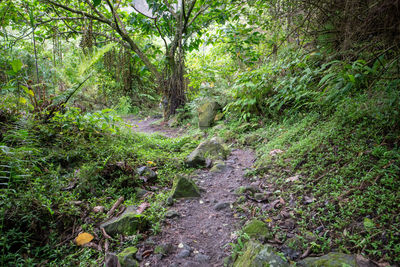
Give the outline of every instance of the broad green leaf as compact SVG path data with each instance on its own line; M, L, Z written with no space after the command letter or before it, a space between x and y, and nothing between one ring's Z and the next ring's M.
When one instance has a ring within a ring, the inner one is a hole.
M12 68L15 73L19 72L22 68L23 64L21 60L17 59L15 60L14 60L9 64L13 67Z
M21 98L20 96L19 101L21 104L26 104L27 102L26 98L22 97Z
M29 89L25 86L21 85L23 86L21 86L24 91L28 94L32 96L34 96L34 92L33 91Z
M94 7L97 7L99 4L100 6L101 0L93 0L93 3Z

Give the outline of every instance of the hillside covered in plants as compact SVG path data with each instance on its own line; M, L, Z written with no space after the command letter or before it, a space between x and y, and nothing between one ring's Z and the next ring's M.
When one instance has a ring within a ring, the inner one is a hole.
M215 1L193 0L2 0L0 7L0 266L7 266L311 266L399 266L400 260L400 0L390 0L284 0Z

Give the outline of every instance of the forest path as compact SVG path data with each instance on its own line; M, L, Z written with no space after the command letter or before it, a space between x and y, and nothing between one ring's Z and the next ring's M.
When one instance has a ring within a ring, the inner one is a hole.
M162 116L156 116L150 117L143 119L138 119L137 117L133 116L127 116L123 118L125 122L135 127L131 128L135 131L149 134L158 133L159 133L166 136L171 138L176 137L182 134L183 130L184 129L176 128L172 128L167 126L169 125L162 123L158 123L162 120Z
M237 197L234 192L238 187L250 184L248 180L244 178L244 172L251 167L255 156L251 150L234 149L225 162L226 167L218 172L210 172L207 168L196 170L192 177L203 192L200 198L190 199L181 199L174 203L167 213L167 217L163 223L161 233L155 236L150 237L138 246L139 251L137 255L144 255L139 266L152 266L167 267L184 266L188 267L205 266L223 266L223 259L231 254L229 243L236 239L234 232L241 227L240 220L236 215L232 206ZM137 131L148 133L160 132L168 136L178 136L178 130L152 124L154 119L149 119L137 123ZM157 248L163 250L163 255L156 253Z

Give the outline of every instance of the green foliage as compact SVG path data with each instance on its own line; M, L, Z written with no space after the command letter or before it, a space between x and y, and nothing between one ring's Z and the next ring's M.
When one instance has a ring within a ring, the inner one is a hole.
M95 225L105 219L105 214L96 214L91 211L94 206L102 205L109 209L118 197L124 196L126 204L138 205L143 201L150 203L151 207L143 213L153 225L152 231L156 234L160 229L159 221L165 211L163 204L167 196L166 192L160 191L146 199L140 200L136 195L135 187L141 187L151 191L152 184L145 184L136 173L136 168L148 164L158 172L157 186L171 186L172 180L171 174L188 172L181 163L183 159L198 143L191 138L169 139L159 135L149 136L133 133L130 126L126 125L111 110L82 114L77 108L70 108L64 113L57 112L53 118L46 124L29 117L17 118L7 123L6 128L1 128L0 151L0 177L4 174L6 187L2 191L0 202L3 223L1 229L1 244L4 248L1 259L2 265L37 264L45 260L60 265L83 262L93 262L103 255L93 251L77 247L69 241L69 234L80 225L84 231L93 231ZM111 241L111 246L118 246L118 241ZM75 204L80 201L83 205Z

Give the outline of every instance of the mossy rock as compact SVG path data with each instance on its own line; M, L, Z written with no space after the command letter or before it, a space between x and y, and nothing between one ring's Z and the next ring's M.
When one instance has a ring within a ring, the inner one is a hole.
M138 249L135 247L129 247L127 248L117 255L121 267L138 267L139 265L138 261L135 258L135 254L137 253Z
M207 101L201 105L198 109L198 124L200 129L205 129L211 127L217 114L221 107L220 106L217 102L213 101Z
M233 265L235 267L244 267L242 266L251 267L286 267L290 265L286 260L276 253L276 252L271 246L267 245L262 245L261 243L251 240L246 243L244 250L242 255L238 257Z
M253 219L244 226L243 231L246 234L251 238L256 239L266 240L272 238L272 234L268 226L263 222L257 219Z
M180 198L195 197L200 197L200 191L199 189L192 179L184 177L178 177L174 180L174 184L171 191L172 191L171 196L174 199Z
M299 266L308 267L344 267L342 266L351 267L358 267L357 261L355 256L337 252L332 252L320 257L311 257L304 259L298 263Z
M210 171L211 172L221 172L225 170L226 168L226 163L225 165L224 161L218 160L215 162L214 162L213 166Z
M247 193L249 193L253 194L261 192L261 191L258 187L250 185L246 185L248 186L242 186L238 187L235 191L235 194L240 195Z
M112 236L119 234L130 235L134 235L138 231L142 231L146 229L148 225L148 222L145 216L141 214L137 214L135 206L128 206L125 212L118 217L112 219L100 225L100 226L104 228L106 232Z
M217 160L222 160L226 159L230 152L228 148L223 143L222 139L215 137L213 139L207 140L203 142L187 157L185 161L187 165L191 167L204 166L206 162L206 159Z
M173 252L174 250L174 246L172 244L168 243L164 244L158 245L154 248L154 253L156 254L160 254L164 256L165 256Z

